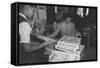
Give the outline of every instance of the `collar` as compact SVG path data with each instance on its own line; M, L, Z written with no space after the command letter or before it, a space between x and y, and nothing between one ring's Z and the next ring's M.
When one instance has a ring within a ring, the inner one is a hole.
M28 20L26 16L24 14L20 13L19 14L19 15L26 19L27 20Z

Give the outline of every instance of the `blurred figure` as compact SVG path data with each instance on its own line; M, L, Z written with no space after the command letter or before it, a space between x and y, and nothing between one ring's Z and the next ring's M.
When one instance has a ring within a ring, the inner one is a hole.
M53 32L50 36L49 34L49 37L53 38L56 37L60 32L61 36L65 35L70 36L80 36L78 35L82 36L81 35L78 31L76 31L74 23L72 22L70 17L69 17L67 18L66 19L62 21L57 24L57 28L54 33Z

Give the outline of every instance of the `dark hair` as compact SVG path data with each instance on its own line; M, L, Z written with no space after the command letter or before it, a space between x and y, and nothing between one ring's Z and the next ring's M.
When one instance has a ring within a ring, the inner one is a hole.
M56 22L59 23L65 20L64 19L62 16L60 19L56 19Z
M67 13L63 13L64 20L65 19L71 17L71 15Z
M24 12L25 6L28 6L24 4L20 4L19 7L19 12ZM34 5L27 5L31 7L37 7Z
M66 20L66 18L72 17L71 16L71 15L67 13L63 13L63 16L62 17L58 19L56 17L56 22L59 23Z

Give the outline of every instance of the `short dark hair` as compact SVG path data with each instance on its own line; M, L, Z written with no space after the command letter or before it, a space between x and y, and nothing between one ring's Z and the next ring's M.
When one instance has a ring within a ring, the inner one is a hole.
M70 14L62 13L63 15L60 19L56 19L56 22L60 23L61 22L67 20L65 19L71 17L71 15Z
M28 6L25 4L20 4L19 7L19 12L23 12L25 8L25 6ZM31 7L37 7L34 5L27 5Z
M71 17L71 15L67 13L63 13L64 19L65 20L67 18Z
M59 23L65 20L64 19L62 16L60 19L56 19L56 22Z

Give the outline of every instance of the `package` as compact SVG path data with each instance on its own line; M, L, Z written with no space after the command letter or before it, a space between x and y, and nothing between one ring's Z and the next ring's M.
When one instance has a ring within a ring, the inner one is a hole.
M63 61L61 62L68 61L75 61L80 60L80 55L78 54L68 52L64 52L58 51L54 50L56 51L53 51L51 55L49 57L49 62L60 62Z
M49 49L50 54L49 58L49 62L54 62L67 61L76 61L80 60L81 56L81 54L85 46L84 45L80 45L79 49L76 50L76 53L75 53L68 51L64 52L51 49Z
M81 45L80 46L81 38L73 37L67 36L63 36L57 43L55 46L55 50L56 48L57 50L52 51L51 55L49 57L49 62L59 62L64 61L62 62L67 61L76 61L80 60L80 55L84 47L85 46Z
M63 42L76 45L79 45L81 41L81 38L73 37L64 35L58 42L58 43Z
M85 47L84 45L80 45L78 51L77 49L77 53L81 54Z
M81 43L81 38L73 37L67 36L63 36L57 43L57 45L55 45L55 48L59 50L66 51L74 52L75 53L78 48L79 50L80 41Z
M78 47L76 47L70 44L66 43L61 43L56 45L55 44L55 49L61 50L62 51L69 52L76 53L76 49L78 49Z

